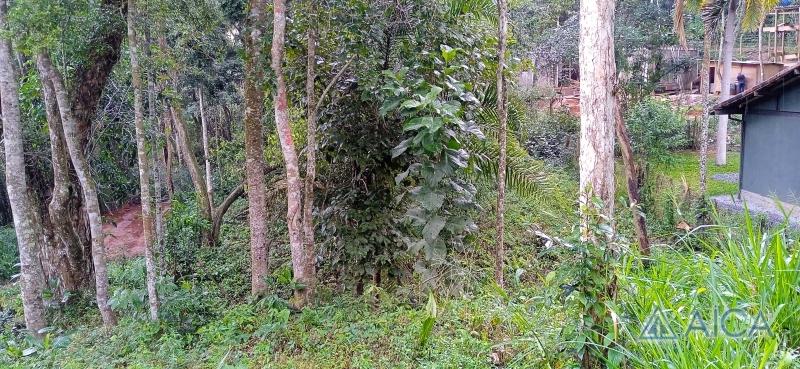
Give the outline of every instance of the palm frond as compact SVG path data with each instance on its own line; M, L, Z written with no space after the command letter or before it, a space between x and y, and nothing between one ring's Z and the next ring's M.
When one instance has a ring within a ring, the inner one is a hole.
M450 19L456 19L465 16L472 16L479 19L483 19L492 21L496 21L497 13L497 9L494 0L447 0L446 5Z
M742 27L746 30L755 30L760 26L769 12L779 5L779 0L749 0L744 2L744 7L742 17Z
M714 32L719 29L720 24L722 20L723 13L728 3L728 0L704 0L700 10L700 15L705 28L711 32Z
M520 195L535 198L540 198L553 189L552 184L547 173L545 164L531 157L527 151L512 133L507 138L506 150L507 154L506 177L506 185ZM500 149L498 138L499 118L495 107L496 91L491 87L484 94L481 102L482 106L477 115L477 121L486 136L485 140L474 139L467 142L466 146L480 169L480 176L486 179L496 179L498 174L498 160ZM518 101L509 100L508 119L510 131L520 127L526 118L524 110Z

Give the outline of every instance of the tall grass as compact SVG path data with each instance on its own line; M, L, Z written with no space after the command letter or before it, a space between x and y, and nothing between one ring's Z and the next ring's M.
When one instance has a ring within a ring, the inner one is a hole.
M628 320L620 327L629 362L633 367L674 369L715 368L798 368L800 364L795 358L800 340L800 250L783 227L765 233L755 227L750 216L746 215L739 228L719 227L696 241L704 252L663 250L655 254L646 267L635 258L628 259L623 265L620 275L620 311ZM644 340L641 334L646 321L660 310L676 339ZM750 331L759 314L763 314L770 329ZM697 317L701 317L710 334L694 331L687 333L687 326L697 326ZM742 314L734 314L722 323L719 318L726 311L737 308ZM746 331L741 337L732 337L725 334L723 328L731 332ZM714 329L715 320L720 326Z

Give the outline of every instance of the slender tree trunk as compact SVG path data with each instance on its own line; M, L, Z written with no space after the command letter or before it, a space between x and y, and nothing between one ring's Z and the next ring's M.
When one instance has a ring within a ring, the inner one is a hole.
M62 78L53 65L44 51L38 55L47 74L47 78L52 82L56 97L63 126L66 143L69 154L83 191L85 206L89 221L92 246L92 257L95 270L95 283L97 303L105 325L109 327L116 324L116 318L108 303L108 279L105 255L104 236L102 228L102 220L95 182L91 175L90 168L79 141L79 135L75 118L72 114L72 110Z
M175 145L173 145L173 127L171 115L169 108L167 106L162 113L163 131L163 136L165 148L165 173L164 171L168 200L171 203L174 197L173 164L175 160ZM163 105L168 106L168 103Z
M622 154L626 177L627 186L627 190L633 215L634 228L637 238L641 254L646 256L650 255L650 244L645 219L639 207L640 203L640 191L638 177L639 170L638 170L634 156L630 138L623 117L623 106L618 100L615 114L616 128L616 134Z
M173 102L170 107L172 118L177 135L177 143L178 149L183 157L190 174L195 190L202 217L207 220L208 224L212 224L212 208L207 195L206 183L197 161L193 155L189 141L185 123L182 116L182 111ZM212 241L207 231L204 235L204 242L210 245Z
M205 171L206 175L205 175L207 191L209 202L213 207L214 202L213 199L213 180L212 173L210 149L208 137L208 129L205 110L204 100L202 90L198 87L196 91L199 100L202 134L202 140L204 156Z
M6 188L14 222L14 227L18 242L21 274L21 291L26 328L34 335L40 335L39 331L47 326L42 295L44 281L40 258L43 236L39 214L29 193L25 169L23 137L16 72L12 63L13 59L10 40L0 36L0 96L2 112L3 134L5 153ZM6 20L7 4L6 0L0 0L0 29L6 30Z
M301 224L302 190L297 153L294 145L288 112L288 94L282 66L284 51L286 19L286 0L275 0L273 4L274 18L271 54L272 58L272 68L276 76L275 118L286 169L287 185L287 221L292 259L294 279L305 287L301 290L295 291L295 303L299 308L308 304L313 293L315 273L313 255L304 255Z
M143 94L141 72L138 57L138 43L134 20L136 16L135 0L128 0L127 22L132 85L134 94L134 121L136 137L142 215L143 235L145 246L146 284L151 320L158 320L159 303L156 288L157 274L154 258L154 235L155 227L153 210L154 206L153 196L151 192L150 179L152 175L150 164L151 160L147 152L147 135L144 124L144 117Z
M266 208L266 198L264 177L263 140L263 130L262 123L264 94L263 90L264 76L262 65L262 36L265 23L266 0L250 0L250 13L248 17L248 33L244 39L245 45L245 81L244 90L246 103L244 121L246 160L246 177L249 207L248 211L250 230L251 275L251 291L254 295L262 293L266 290L266 277L268 273L268 260L269 252L267 239Z
M610 218L614 212L614 138L615 106L614 85L616 78L616 71L614 43L614 16L615 4L614 0L600 0L596 1L582 0L580 15L580 64L581 86L580 92L581 124L580 155L580 171L581 205L591 206L591 197L597 197L603 201L604 205L603 213Z
M738 0L730 0L727 8L724 24L724 30L722 52L722 76L720 82L721 92L720 97L720 101L726 100L731 97L730 88L730 84L733 80L732 67L732 62L735 43ZM727 162L728 115L719 115L716 139L717 143L716 152L716 165L725 165Z
M496 239L495 252L495 281L500 287L504 287L504 262L505 256L504 235L506 179L507 142L507 124L508 116L506 102L507 95L505 74L506 62L507 24L507 4L505 0L498 0L498 14L499 18L498 37L498 47L497 51L498 57L497 80L497 111L499 119L499 159L497 185L498 194L497 199Z
M707 177L707 173L709 130L709 90L711 39L711 32L706 28L704 40L704 51L701 75L701 80L700 93L702 97L703 105L703 115L701 124L700 141L700 153L699 168L700 172L699 185L699 192L701 197L706 196Z
M305 181L302 223L303 229L303 255L315 255L315 231L313 215L314 197L314 189L316 181L317 124L318 120L316 94L315 90L316 68L317 30L316 26L317 16L317 5L315 0L310 0L309 15L312 20L307 31L307 64L306 87L307 109L307 134L306 157L306 174ZM314 259L307 257L305 261L312 264ZM306 269L313 270L314 265L307 265ZM307 286L313 291L315 286Z
M163 199L162 193L163 167L164 163L163 158L164 151L162 145L163 132L161 128L161 124L156 119L156 101L155 85L153 73L148 73L148 120L153 132L153 146L151 160L153 172L153 184L155 208L155 242L154 249L158 259L157 267L159 274L163 273L163 264L162 259L163 255L164 233L162 208L161 206ZM148 56L150 56L149 49L150 42L148 36L146 51Z

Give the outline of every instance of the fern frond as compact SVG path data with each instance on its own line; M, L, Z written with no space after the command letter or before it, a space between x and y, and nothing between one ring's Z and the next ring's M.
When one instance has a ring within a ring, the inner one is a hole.
M554 189L547 173L545 164L531 157L527 151L513 134L509 134L507 138L506 151L507 155L506 178L506 185L519 194L527 197L540 198ZM499 148L498 137L499 119L496 109L496 91L491 88L483 93L481 104L482 108L477 113L477 122L481 127L486 137L485 140L472 139L465 144L481 170L480 175L487 179L496 179L498 174L498 166ZM520 103L512 99L509 103L508 115L509 129L514 130L521 126L526 118L524 110Z

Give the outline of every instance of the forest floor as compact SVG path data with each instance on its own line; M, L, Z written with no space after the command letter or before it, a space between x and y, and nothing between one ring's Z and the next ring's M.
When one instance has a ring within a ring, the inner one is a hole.
M145 247L141 214L142 210L140 204L134 203L130 203L103 216L104 220L103 230L106 236L104 241L106 248L107 257L111 260L119 260L135 258L144 255ZM161 205L162 213L169 207L167 203Z

